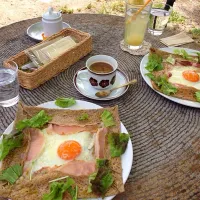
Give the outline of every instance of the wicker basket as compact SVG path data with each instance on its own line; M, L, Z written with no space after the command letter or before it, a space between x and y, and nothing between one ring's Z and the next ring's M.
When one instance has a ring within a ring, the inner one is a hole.
M47 64L44 65L36 70L32 72L25 72L21 70L18 71L19 82L21 86L27 89L32 89L36 88L58 74L63 71L83 57L87 55L88 53L92 51L92 40L90 34L75 29L69 28L65 28L67 29L64 29L60 32L51 36L46 40L51 40L59 36L73 36L78 41L77 45L71 48L64 53ZM9 67L8 61L12 61L16 62L19 65L17 66L21 66L30 61L27 55L23 51L18 54L4 61L4 63L3 63L5 67Z

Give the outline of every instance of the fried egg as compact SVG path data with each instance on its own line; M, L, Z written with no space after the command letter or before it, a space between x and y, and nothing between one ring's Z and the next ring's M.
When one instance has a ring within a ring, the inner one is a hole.
M39 170L44 167L50 167L59 166L64 164L72 160L77 160L92 161L95 159L93 154L94 134L85 131L77 133L65 135L55 134L57 133L47 134L47 133L45 129L41 132L44 134L45 140L45 144L43 150L40 155L33 164L32 168L32 172L38 171Z
M184 66L185 67L175 67L170 71L171 75L168 80L171 83L184 85L189 87L193 87L199 90L200 90L200 70L195 67L189 66L188 67Z

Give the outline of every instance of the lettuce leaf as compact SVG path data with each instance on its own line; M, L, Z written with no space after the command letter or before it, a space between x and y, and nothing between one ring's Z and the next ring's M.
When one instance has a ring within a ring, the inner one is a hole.
M198 92L195 92L195 97L198 102L200 102L200 91L196 91Z
M78 189L76 185L75 188L73 185L75 184L74 180L72 178L68 177L66 180L66 182L52 182L50 185L50 192L48 194L44 194L42 198L42 200L61 200L63 199L63 195L65 191L68 191L72 198L72 200L77 200Z
M198 58L198 63L200 63L200 52L195 53L197 54Z
M98 171L94 173L89 176L89 181L88 192L93 192L97 194L98 195L104 196L104 195L107 191L112 185L114 181L113 176L111 170L109 166L109 160L105 159L97 159L96 162L96 166L97 164Z
M129 139L129 134L121 133L109 133L108 136L108 141L110 152L111 157L118 157L122 155L125 151L126 150Z
M163 65L162 64L163 58L160 56L156 54L149 54L148 58L148 62L146 67L145 67L149 72L162 70L163 69Z
M191 60L192 59L190 55L183 49L174 49L174 54L180 55L181 56L185 59L187 60Z
M18 165L20 164L16 164L2 171L2 173L0 175L0 180L3 180L9 182L10 184L14 184L22 174L22 166Z
M29 127L36 128L40 128L50 121L51 119L51 117L46 114L44 110L41 110L41 111L31 118L29 119L25 119L21 121L20 121L16 124L16 128L18 131L22 131L25 128Z
M175 64L175 60L172 56L171 54L170 57L169 55L165 61L173 65Z
M165 75L156 77L151 73L147 73L146 75L152 80L156 83L156 85L160 88L161 92L167 95L175 94L177 92L177 88L172 85L172 84L168 82L167 77Z
M76 120L81 121L88 120L89 116L87 113L84 113L82 114L76 118L78 119Z
M116 125L115 124L113 116L111 112L107 110L104 110L102 114L101 115L101 119L105 127L108 127Z
M76 100L72 97L73 98L57 98L55 102L56 105L60 107L65 108L72 106L76 104Z
M23 138L23 134L21 133L20 133L15 136L11 137L8 135L3 135L3 138L0 144L0 161L4 159L12 149L16 148L21 146Z

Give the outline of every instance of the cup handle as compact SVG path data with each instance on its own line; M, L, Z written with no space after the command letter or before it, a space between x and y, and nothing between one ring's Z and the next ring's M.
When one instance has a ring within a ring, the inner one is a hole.
M88 81L88 70L82 70L77 73L77 78L81 80Z

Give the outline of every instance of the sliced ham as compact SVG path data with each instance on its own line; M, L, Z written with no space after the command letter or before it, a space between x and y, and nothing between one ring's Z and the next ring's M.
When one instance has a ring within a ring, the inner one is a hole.
M95 172L95 168L96 164L95 161L93 162L90 161L90 162L79 160L74 160L72 161L71 161L61 166L56 168L56 170L66 174L68 175L75 176L87 176Z
M104 156L105 153L104 150L105 152L104 148L105 150L105 139L107 132L107 128L103 127L105 128L100 128L97 133L95 139L95 157L98 158L104 158L105 154Z
M200 68L200 63L192 62L193 61L181 60L183 61L179 60L175 63L180 65L183 66L193 66L199 68Z
M48 134L52 134L52 132L54 132L61 135L70 134L78 133L79 132L86 131L94 133L97 131L98 127L97 125L93 125L79 126L62 126L54 124L49 124L47 128L46 129L46 130Z
M43 148L44 148L45 140L44 136L40 130L38 129L30 129L30 134L31 138L30 145L26 161L32 161L36 159L37 159L37 158L40 154L41 153Z

